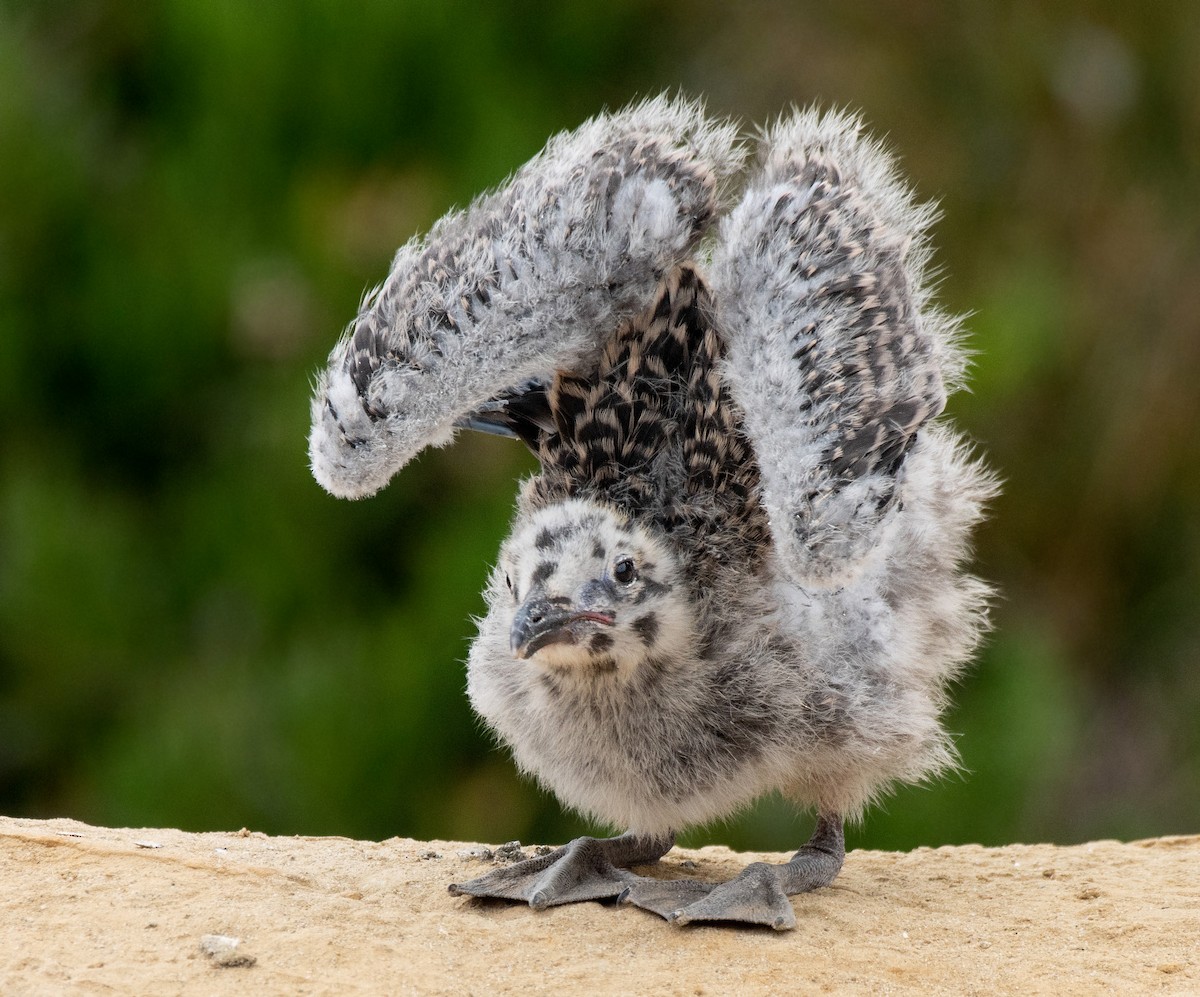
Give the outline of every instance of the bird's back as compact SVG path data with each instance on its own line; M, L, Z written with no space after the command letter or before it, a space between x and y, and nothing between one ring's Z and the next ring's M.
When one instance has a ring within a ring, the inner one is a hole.
M752 449L742 431L741 417L722 380L723 341L717 331L711 294L693 265L671 268L660 283L655 300L638 316L620 326L604 346L591 372L558 371L545 396L552 427L538 434L535 446L543 471L526 485L522 503L528 511L575 496L601 500L669 535L692 562L693 575L704 576L718 564L754 571L761 565L769 547L769 530L759 498L759 469Z

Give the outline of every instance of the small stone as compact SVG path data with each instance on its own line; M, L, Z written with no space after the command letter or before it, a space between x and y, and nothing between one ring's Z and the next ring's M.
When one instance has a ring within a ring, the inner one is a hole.
M256 957L248 953L238 951L241 941L239 937L213 934L207 934L200 937L200 950L210 958L215 965L224 968L247 967L252 966L257 962Z
M479 861L492 861L495 854L491 848L483 846L473 848L458 850L457 857L461 859L471 859Z
M499 863L504 862L510 863L525 860L527 856L523 850L519 841L514 840L506 843L500 846L495 850L494 857L494 861Z

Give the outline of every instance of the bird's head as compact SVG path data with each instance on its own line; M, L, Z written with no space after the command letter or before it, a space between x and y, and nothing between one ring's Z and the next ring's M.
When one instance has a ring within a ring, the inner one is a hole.
M693 618L679 560L666 543L646 528L605 505L574 498L540 510L520 522L504 546L488 592L494 613L509 626L509 645L513 657L552 668L628 672L650 658L663 659L688 652L693 642Z

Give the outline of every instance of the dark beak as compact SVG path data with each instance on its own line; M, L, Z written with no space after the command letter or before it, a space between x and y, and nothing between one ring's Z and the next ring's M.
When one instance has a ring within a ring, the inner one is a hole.
M612 613L573 610L560 604L567 600L550 600L541 595L531 598L517 610L510 632L510 644L513 655L519 659L527 659L542 648L555 643L572 644L578 643L580 632L588 622L611 626L615 617Z

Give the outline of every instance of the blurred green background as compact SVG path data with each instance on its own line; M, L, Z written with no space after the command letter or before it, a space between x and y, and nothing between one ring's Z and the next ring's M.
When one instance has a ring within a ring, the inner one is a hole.
M586 827L517 774L474 722L465 697L463 663L485 573L505 531L516 480L533 466L515 444L474 437L422 457L376 498L354 504L331 499L310 479L305 457L310 381L367 287L382 280L395 247L524 162L554 132L637 96L679 87L748 122L767 120L793 102L857 107L898 152L919 192L944 206L936 236L943 302L973 315L974 391L954 397L950 409L1008 482L979 541L979 570L1003 589L991 643L959 690L951 717L967 772L893 797L850 840L875 847L1143 836L1200 829L1200 4L1062 3L983 4L580 0L569 4L198 0L96 3L0 3L0 812L120 825L251 828L281 833L559 840ZM688 837L760 848L792 848L809 832L784 804L769 801L741 819Z

